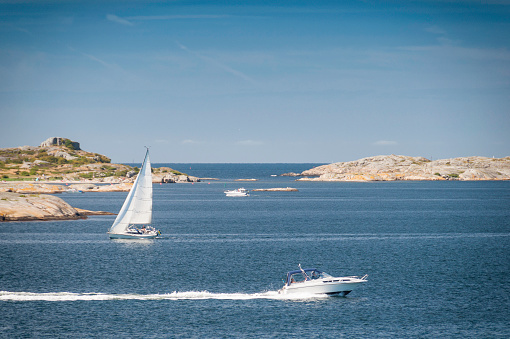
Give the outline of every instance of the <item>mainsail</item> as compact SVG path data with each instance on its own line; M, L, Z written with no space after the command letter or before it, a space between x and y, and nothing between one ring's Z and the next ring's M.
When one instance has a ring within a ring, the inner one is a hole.
M147 225L151 223L152 215L152 182L151 165L149 157L149 150L147 150L143 164L135 181L118 215L108 233L117 234L124 233L130 225L142 224Z

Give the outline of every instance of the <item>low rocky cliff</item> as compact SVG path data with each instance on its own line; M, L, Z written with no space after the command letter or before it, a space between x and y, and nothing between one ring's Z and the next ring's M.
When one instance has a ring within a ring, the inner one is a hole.
M111 159L103 155L82 150L79 143L66 138L52 137L44 141L38 146L24 146L12 148L0 148L0 181L17 181L30 180L40 182L82 182L105 183L115 183L134 182L139 168L121 164L112 164ZM153 183L171 183L198 182L200 178L192 177L167 167L153 168Z
M199 178L187 175L174 170L168 167L158 167L153 169L152 179L153 183L180 183L195 182L199 182L200 180Z
M29 195L14 193L0 192L0 221L16 221L39 220L64 220L86 218L64 201L58 197L47 195L36 195L38 194Z
M74 208L58 197L45 194L24 194L9 192L0 192L0 222L9 221L36 221L59 220L85 219L89 215L114 215L114 213L101 211L91 211L78 208Z
M133 184L130 182L119 183L103 185L98 185L90 183L68 184L67 185L59 184L32 183L20 182L11 182L1 183L0 181L0 192L8 192L24 194L48 194L65 193L88 192L126 192L130 190Z
M297 179L304 181L383 181L406 180L510 180L510 157L500 158L491 158L474 156L431 161L422 157L414 157L398 155L385 155L365 158L349 162L340 162L316 167L301 173L305 178Z

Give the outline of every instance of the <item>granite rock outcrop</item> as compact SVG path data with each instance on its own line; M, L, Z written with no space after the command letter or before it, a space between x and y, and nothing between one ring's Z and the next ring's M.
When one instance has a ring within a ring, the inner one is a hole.
M270 192L298 192L298 189L289 187L285 187L287 188L269 188L257 189L253 189L250 191L255 192L265 191Z
M18 221L41 220L64 220L86 218L79 213L71 206L63 200L57 197L49 195L39 195L35 194L29 195L14 193L0 192L0 221Z
M40 148L41 147L62 146L69 145L75 150L80 150L80 145L78 142L72 141L68 139L60 137L52 137L47 139L40 144Z
M156 175L158 174L153 174L153 183L183 183L196 182L200 182L200 179L196 177L183 174L175 174L171 173L169 174L164 174Z
M500 158L493 158L474 156L431 161L423 157L416 157L397 155L384 155L365 158L354 161L333 163L328 165L319 166L302 172L301 175L306 177L296 180L305 181L384 181L407 180L510 180L510 157Z
M131 182L103 184L99 185L91 183L67 184L54 184L36 183L14 182L8 182L4 183L0 183L0 192L7 192L23 194L45 194L72 193L77 191L82 192L126 192L130 190L132 186Z

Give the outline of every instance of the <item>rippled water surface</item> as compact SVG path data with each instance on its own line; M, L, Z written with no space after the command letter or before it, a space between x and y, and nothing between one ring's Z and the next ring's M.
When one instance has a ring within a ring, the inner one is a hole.
M312 167L308 164L170 164L174 168L200 177L214 177L220 180L190 184L154 185L154 223L163 233L163 239L143 241L111 241L105 234L116 216L96 216L77 221L0 223L0 337L227 337L502 337L510 337L510 182L406 182L338 183L296 182L294 178L270 176L287 172L299 172ZM277 293L286 272L297 268L298 263L308 267L316 267L334 275L369 275L367 283L345 297L306 296L282 296ZM59 195L74 207L118 212L127 193L86 193ZM247 198L227 198L222 190L242 187L246 189L295 186L299 192L254 192ZM256 182L236 182L234 178L257 178Z

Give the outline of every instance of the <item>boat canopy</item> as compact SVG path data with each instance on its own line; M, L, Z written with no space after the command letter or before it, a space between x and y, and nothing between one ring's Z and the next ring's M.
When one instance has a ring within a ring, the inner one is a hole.
M315 268L305 268L307 269L297 270L291 271L287 273L286 285L289 285L294 282L300 282L308 280L312 280L321 278L330 277L330 275Z

